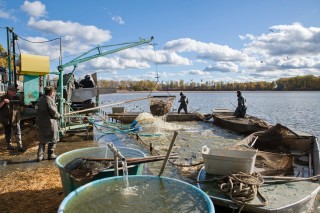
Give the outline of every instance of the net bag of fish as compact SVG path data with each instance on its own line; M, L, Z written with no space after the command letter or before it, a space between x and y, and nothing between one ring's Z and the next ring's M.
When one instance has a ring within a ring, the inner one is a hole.
M161 116L165 115L169 113L173 105L173 102L175 98L175 96L153 96L149 97L150 110L152 115L157 116Z

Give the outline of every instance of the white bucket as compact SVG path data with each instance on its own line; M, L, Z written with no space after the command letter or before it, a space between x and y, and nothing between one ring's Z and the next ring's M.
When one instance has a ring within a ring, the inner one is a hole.
M210 174L221 175L228 175L232 171L240 172L239 171L249 174L254 173L254 168L257 152L257 150L246 150L248 151L241 150L237 150L215 149L211 149L206 146L202 146L202 155L204 160L205 168L206 173Z

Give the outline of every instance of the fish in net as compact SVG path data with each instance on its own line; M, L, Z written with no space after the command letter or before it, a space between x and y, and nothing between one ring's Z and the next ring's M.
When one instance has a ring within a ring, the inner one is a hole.
M110 161L92 161L80 158L75 158L64 167L64 170L72 177L79 181L85 181L90 180L97 174L106 169L113 167L113 163Z
M175 96L153 96L149 97L150 110L152 115L157 116L161 116L165 115L169 113L173 105L173 102L175 98Z

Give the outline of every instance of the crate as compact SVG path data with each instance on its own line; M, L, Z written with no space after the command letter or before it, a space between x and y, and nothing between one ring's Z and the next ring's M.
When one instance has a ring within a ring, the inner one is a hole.
M125 111L125 107L112 107L112 113L124 113Z
M240 172L244 172L250 174L254 172L254 168L257 152L257 150L237 150L215 149L211 149L206 146L203 146L202 151L202 155L204 160L205 168L206 173L210 174L221 175L228 175L232 171Z

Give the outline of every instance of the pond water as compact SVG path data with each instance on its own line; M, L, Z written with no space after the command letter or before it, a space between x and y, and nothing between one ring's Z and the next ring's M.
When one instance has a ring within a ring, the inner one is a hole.
M186 165L198 163L202 160L201 150L204 145L213 148L226 148L232 146L244 137L232 132L218 127L209 122L180 122L166 123L161 118L138 122L142 127L142 133L149 134L160 133L162 136L154 137L142 137L143 143L137 142L134 138L119 133L117 137L105 135L99 136L98 132L95 137L100 136L99 142L103 144L108 141L112 140L118 146L123 145L134 148L140 149L149 154L165 154L173 135L173 130L179 130L179 135L175 143L173 151L179 154L179 159L174 163ZM244 95L247 100L248 106L248 114L256 116L261 118L272 124L280 123L293 129L307 132L320 137L320 111L317 106L317 102L320 98L320 92L245 92ZM189 100L189 112L195 111L205 113L210 113L213 109L224 108L234 109L237 102L237 98L235 92L184 92ZM194 180L197 171L197 167L183 167L177 168L169 163L165 170L164 175L181 179L190 182ZM124 93L110 94L99 97L102 104L116 103L116 102L138 98L146 97L150 94L144 92L140 93ZM134 102L123 105L127 111L149 112L149 103L147 99L139 102ZM162 162L157 162L153 163L149 163L148 167L154 174L158 174ZM177 96L173 106L173 111L177 111L179 105L178 101L179 93L169 93ZM156 152L149 153L150 143ZM154 93L151 95L169 95L165 93ZM111 112L111 108L106 108L104 112Z

